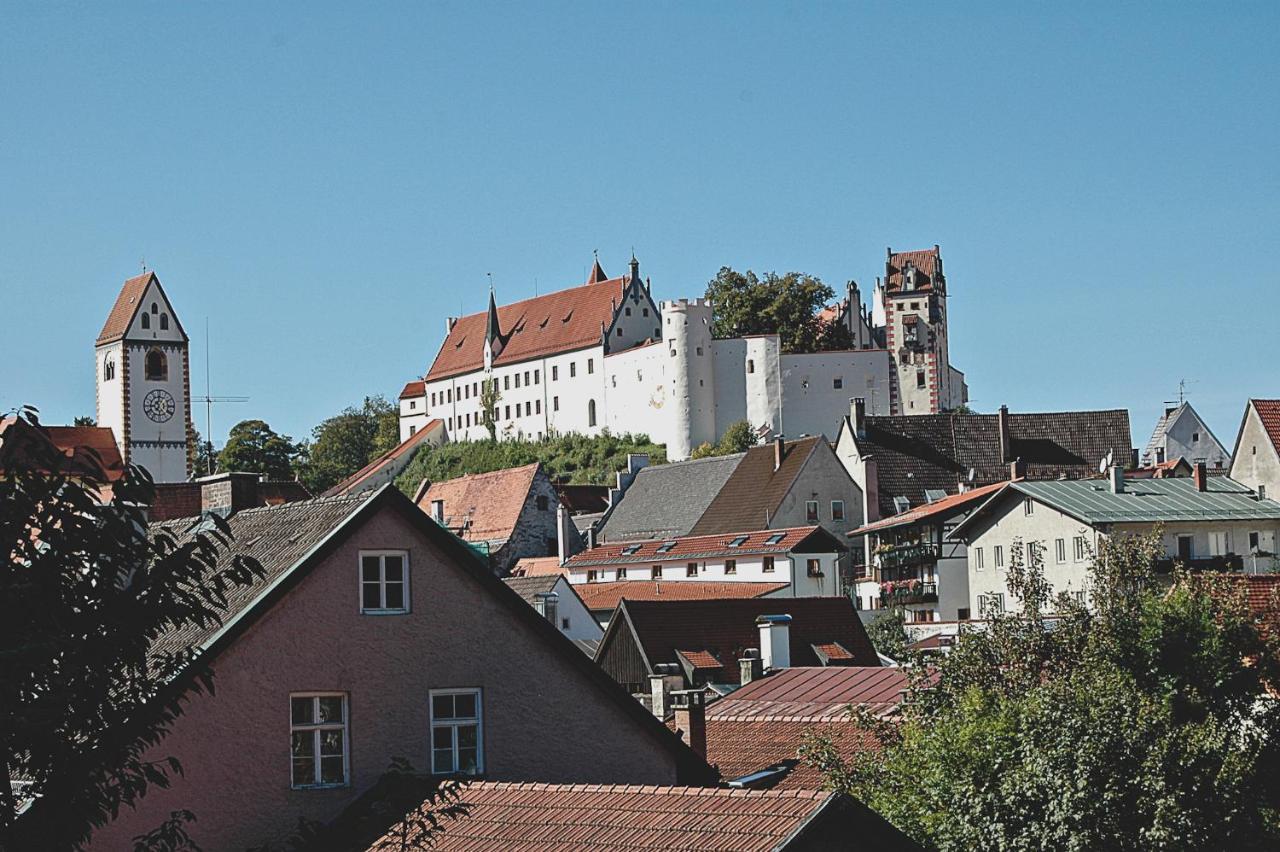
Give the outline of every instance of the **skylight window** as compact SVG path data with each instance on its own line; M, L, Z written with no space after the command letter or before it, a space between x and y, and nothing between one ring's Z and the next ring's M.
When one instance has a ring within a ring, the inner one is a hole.
M668 541L659 546L656 551L658 553L665 553L671 551L675 547L676 543L675 541Z
M749 536L745 535L735 537L728 542L728 547L739 547L746 542Z
M782 542L786 534L778 533L769 536L766 540L764 544L772 545L776 545Z
M635 545L630 545L626 547L621 551L621 555L632 555L636 553L641 549L641 545L637 544Z

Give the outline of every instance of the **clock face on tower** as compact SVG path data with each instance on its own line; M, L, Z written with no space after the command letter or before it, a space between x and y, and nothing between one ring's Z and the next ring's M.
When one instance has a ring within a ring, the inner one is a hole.
M157 389L149 392L143 400L143 410L147 417L155 422L164 422L170 420L176 410L176 404L172 395L165 390Z

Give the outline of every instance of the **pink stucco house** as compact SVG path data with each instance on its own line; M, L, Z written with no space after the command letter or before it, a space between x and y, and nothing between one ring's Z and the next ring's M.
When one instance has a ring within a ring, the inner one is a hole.
M382 776L393 758L406 758L419 770L469 773L494 781L665 785L706 783L713 778L709 766L492 573L474 552L392 487L375 492L246 509L230 515L235 552L256 557L267 571L264 579L236 593L224 625L194 638L213 663L216 694L195 697L150 757L175 756L185 771L168 790L151 790L136 811L128 811L92 837L92 850L131 849L130 838L153 828L179 807L196 813L191 835L204 849L239 850L287 835L302 817L323 822L334 817ZM200 519L165 522L164 527L182 538Z

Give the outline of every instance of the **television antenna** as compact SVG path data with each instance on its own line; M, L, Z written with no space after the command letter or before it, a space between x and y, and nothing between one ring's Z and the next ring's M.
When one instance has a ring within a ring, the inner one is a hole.
M206 424L205 443L209 460L208 476L215 472L213 469L212 412L214 404L231 403L246 403L250 398L246 396L212 396L210 379L211 373L211 368L209 320L206 316L206 383L205 394L197 399L205 403L206 411Z
M1182 406L1185 402L1187 385L1197 383L1199 380L1184 378L1179 380L1178 385L1178 396L1177 405ZM1165 405L1174 405L1174 400L1166 400Z

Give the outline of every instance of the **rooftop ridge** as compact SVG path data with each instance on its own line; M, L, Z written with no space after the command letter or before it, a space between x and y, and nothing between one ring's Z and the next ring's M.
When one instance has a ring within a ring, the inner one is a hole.
M543 782L510 782L480 781L466 785L463 790L472 789L545 791L552 792L620 793L641 793L649 795L711 796L734 798L783 799L804 799L820 801L836 794L819 790L768 790L730 789L709 787L608 784L588 784L584 783L558 784Z

